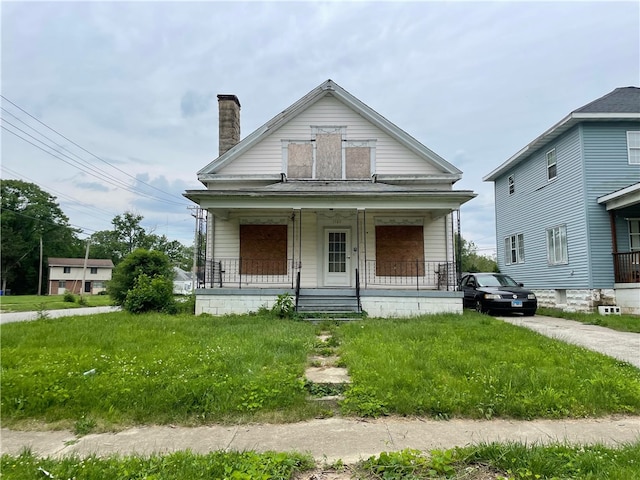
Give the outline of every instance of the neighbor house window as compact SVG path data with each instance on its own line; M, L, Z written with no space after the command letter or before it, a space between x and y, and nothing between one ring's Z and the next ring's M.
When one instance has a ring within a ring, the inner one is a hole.
M640 251L640 219L629 219L630 245L630 251Z
M240 228L240 254L241 260L240 273L250 275L286 275L287 271L287 225L262 225L242 224Z
M66 273L64 274L71 273L71 267L63 267L63 272Z
M98 272L98 268L96 267L90 267L90 274L97 274Z
M62 289L66 288L66 281L62 280L63 281L59 281L59 283L58 287Z
M628 131L627 134L628 158L628 164L640 165L640 131Z
M505 238L505 263L508 265L521 263L525 263L524 246L524 234L515 234Z
M567 245L566 226L562 225L548 229L547 230L547 249L548 261L549 265L564 264L568 263L568 254Z
M515 186L514 179L514 175L510 175L508 178L508 187L509 195L513 195L515 192Z
M552 179L556 178L557 174L556 149L552 149L546 153L547 169L547 176L548 180L552 180Z

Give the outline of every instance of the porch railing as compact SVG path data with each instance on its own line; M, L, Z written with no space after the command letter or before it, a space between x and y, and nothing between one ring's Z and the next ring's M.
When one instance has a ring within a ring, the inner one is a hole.
M456 290L455 266L454 262L413 260L409 261L388 261L366 260L365 265L365 288L370 286L399 287L405 288L409 285L417 290L423 289Z
M285 286L294 288L294 263L293 259L281 260L269 260L234 258L219 258L209 262L205 283L206 288L220 287L229 287L238 288L267 285L274 286Z
M613 253L614 267L614 278L616 283L640 283L640 251L634 251L636 252Z

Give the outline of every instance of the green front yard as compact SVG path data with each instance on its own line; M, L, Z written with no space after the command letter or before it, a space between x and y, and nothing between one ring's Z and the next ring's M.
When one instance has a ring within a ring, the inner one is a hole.
M79 295L74 295L75 301L71 302L64 301L64 295L28 295L4 296L0 296L0 311L4 313L32 311L40 311L75 308L85 307L106 306L114 304L108 295L87 295L83 296L83 304L79 303Z
M1 332L1 407L3 427L66 427L80 433L121 428L134 424L176 424L233 423L252 421L289 422L331 414L307 399L303 375L320 326L256 315L223 318L116 313L53 320L49 319L3 325ZM398 415L422 415L441 418L457 417L488 418L496 416L522 418L599 416L614 413L640 414L640 371L628 364L554 340L471 311L462 315L443 315L404 320L367 320L331 327L343 364L349 368L353 383L342 403L342 414L362 416Z

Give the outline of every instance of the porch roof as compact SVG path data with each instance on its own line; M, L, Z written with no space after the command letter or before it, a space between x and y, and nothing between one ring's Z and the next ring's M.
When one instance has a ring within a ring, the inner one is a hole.
M478 195L471 190L440 190L411 185L392 185L381 183L346 181L306 182L303 189L299 182L284 182L261 187L250 187L231 189L207 190L190 190L183 194L203 208L228 209L241 208L264 209L274 209L278 208L289 209L311 208L315 209L336 208L380 209L454 210Z
M640 204L640 182L639 182L598 198L597 200L599 204L604 204L607 211L625 208L633 205Z

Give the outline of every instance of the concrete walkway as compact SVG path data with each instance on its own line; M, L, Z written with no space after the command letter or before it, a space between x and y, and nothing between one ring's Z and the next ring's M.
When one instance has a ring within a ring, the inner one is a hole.
M512 316L496 317L506 322L533 330L546 336L583 347L628 362L640 369L640 334L629 332L621 332L595 325L588 325L580 322L552 317L536 315L532 317Z
M47 310L43 311L47 318L57 318L71 316L87 315L119 311L122 307L110 306L103 306L101 307L88 307L68 309L52 310ZM29 312L0 313L0 324L3 324L15 322L37 320L40 314L40 312L29 311Z
M217 450L296 451L311 453L317 461L330 463L339 459L348 464L385 451L393 451L408 448L427 450L496 441L517 441L529 444L558 442L615 444L640 441L640 416L617 416L596 419L540 420L528 421L506 420L479 421L458 419L446 421L389 417L376 420L360 420L335 418L280 425L209 426L192 428L164 426L148 426L133 428L117 433L93 434L78 438L68 431L30 432L0 429L0 453L16 454L29 447L33 453L43 456L131 454L163 453L187 449L201 453ZM640 334L617 332L606 328L550 317L515 317L499 317L507 322L533 329L543 334L606 354L640 367Z
M493 441L516 441L529 444L538 443L566 442L588 444L597 442L612 445L640 440L640 416L577 420L545 420L525 421L503 420L479 421L458 419L445 421L397 418L393 417L367 421L339 418L307 421L293 424L187 427L151 426L133 428L117 433L93 434L77 438L69 431L31 432L0 430L0 453L17 454L24 448L30 448L35 455L58 457L69 455L85 456L95 454L102 456L114 454L139 454L164 453L188 449L199 454L218 450L297 451L310 454L318 461L333 462L339 459L350 464L385 451L393 451L409 448L422 450L441 449Z

